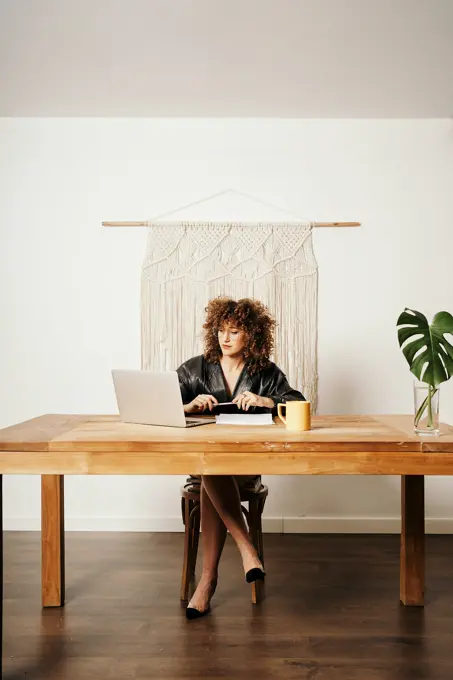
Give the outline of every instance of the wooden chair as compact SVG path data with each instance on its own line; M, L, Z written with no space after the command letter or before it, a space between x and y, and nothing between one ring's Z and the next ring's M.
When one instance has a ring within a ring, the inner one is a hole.
M181 501L183 522L185 526L184 555L180 599L186 602L189 598L189 590L191 582L194 582L200 530L200 484L189 483L181 488ZM246 489L241 490L241 507L247 523L251 540L257 551L261 561L264 565L262 528L262 514L268 493L267 485L262 485L258 491ZM262 599L264 584L261 580L251 584L252 588L252 603L257 604ZM243 502L248 502L248 509L243 506Z

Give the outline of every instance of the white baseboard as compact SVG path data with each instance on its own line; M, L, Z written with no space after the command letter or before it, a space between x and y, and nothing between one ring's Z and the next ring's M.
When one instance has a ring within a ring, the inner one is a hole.
M310 534L324 533L341 534L401 534L401 521L400 517L390 518L368 517L302 517L287 517L282 519L284 534L295 534L299 533ZM425 518L425 534L453 534L453 518Z
M137 517L65 517L65 531L80 531L157 532L183 532L183 525L181 517L159 517L155 518ZM40 531L40 517L4 517L4 530L17 531ZM263 528L266 533L283 533L283 518L263 518Z
M263 517L263 529L265 533L283 533L287 534L296 533L309 534L318 533L347 534L352 533L375 534L400 534L400 518L358 517ZM154 518L134 517L66 517L65 524L66 531L105 531L134 532L183 532L181 517ZM40 517L4 517L4 529L14 531L40 531ZM453 534L453 518L427 518L425 522L425 530L427 534Z

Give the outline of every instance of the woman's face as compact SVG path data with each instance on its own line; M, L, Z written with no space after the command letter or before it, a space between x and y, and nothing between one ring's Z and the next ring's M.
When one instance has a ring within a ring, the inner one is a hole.
M223 355L231 357L242 355L246 344L246 335L244 331L238 328L233 324L225 323L218 332L218 340Z

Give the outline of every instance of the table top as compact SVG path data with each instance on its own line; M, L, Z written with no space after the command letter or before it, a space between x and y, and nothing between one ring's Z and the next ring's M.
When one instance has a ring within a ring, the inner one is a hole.
M0 430L0 473L71 474L384 474L453 474L453 427L442 424L440 437L420 437L414 434L410 415L329 415L313 417L310 432L289 432L278 418L269 426L221 426L212 424L191 428L174 428L123 423L117 415L55 415L49 414Z

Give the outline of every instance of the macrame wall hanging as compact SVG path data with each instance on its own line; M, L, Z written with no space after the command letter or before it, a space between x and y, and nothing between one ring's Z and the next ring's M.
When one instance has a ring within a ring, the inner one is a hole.
M301 220L288 222L169 222L156 218L138 223L103 222L105 226L148 226L149 233L142 273L141 316L142 330L142 368L152 370L174 370L185 360L203 352L202 326L204 322L206 304L212 298L225 295L237 299L248 297L258 299L268 306L277 321L273 359L286 374L291 385L303 392L316 411L318 382L317 369L317 336L318 268L313 249L312 232L314 226L358 226L358 223L315 223ZM202 200L210 200L220 194Z

